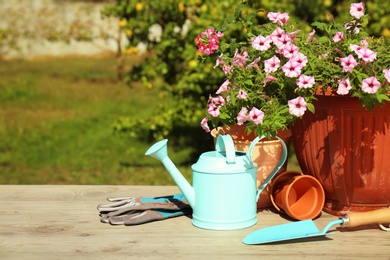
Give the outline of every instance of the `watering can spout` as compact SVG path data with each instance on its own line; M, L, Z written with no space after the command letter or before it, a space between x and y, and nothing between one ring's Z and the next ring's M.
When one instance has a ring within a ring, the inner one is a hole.
M164 139L156 143L149 148L145 153L145 155L148 155L156 159L161 161L164 166L170 174L178 186L190 205L193 209L195 205L195 196L193 188L184 177L177 168L168 156L167 145L168 140Z

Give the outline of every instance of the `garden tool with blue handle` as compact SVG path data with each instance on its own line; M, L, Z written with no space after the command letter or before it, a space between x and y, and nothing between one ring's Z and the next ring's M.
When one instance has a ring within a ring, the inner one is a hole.
M101 222L105 223L109 223L113 225L136 225L146 223L153 221L161 220L178 216L191 214L192 210L183 194L179 193L178 194L158 197L127 197L107 198L107 200L112 203L98 205L97 208L100 212Z

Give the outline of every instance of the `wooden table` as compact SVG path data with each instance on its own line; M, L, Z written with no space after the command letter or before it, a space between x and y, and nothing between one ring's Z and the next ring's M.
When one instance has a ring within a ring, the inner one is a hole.
M211 231L198 228L192 225L190 218L185 216L134 226L113 226L100 222L96 205L106 202L106 198L112 196L158 196L179 193L178 187L168 186L72 186L0 185L0 259L143 259L286 259L390 259L390 232L381 231L377 225L364 226L350 230L335 229L335 233L323 239L264 245L245 245L240 242L246 235L260 228L288 222L289 220L270 210L264 210L258 213L258 223L254 226L244 229L232 231ZM314 221L321 230L334 216L323 213L321 217Z

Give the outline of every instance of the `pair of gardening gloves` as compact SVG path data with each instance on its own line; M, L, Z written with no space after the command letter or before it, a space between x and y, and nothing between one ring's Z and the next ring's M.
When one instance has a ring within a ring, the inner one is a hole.
M112 203L98 205L97 208L99 210L101 223L109 223L113 225L136 225L154 221L161 220L178 216L191 214L192 210L183 194L179 193L174 195L158 197L127 197L107 198L107 200Z

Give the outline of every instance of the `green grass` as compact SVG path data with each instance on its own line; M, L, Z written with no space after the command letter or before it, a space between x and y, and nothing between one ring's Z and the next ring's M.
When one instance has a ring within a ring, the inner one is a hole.
M32 61L22 60L0 62L0 184L77 184L172 185L174 182L158 160L143 155L151 143L116 135L110 128L118 116L130 116L134 118L141 118L153 114L156 102L170 102L159 98L157 90L145 88L135 83L131 88L116 81L116 62L114 58L72 58L37 60ZM182 164L188 156L188 149L169 147L169 155L189 181L191 173L190 165ZM295 157L290 157L289 169L297 169Z
M146 105L161 102L155 90L149 90L141 86L136 85L130 88L117 82L115 58L98 59L76 58L65 58L30 61L10 61L0 63L0 183L29 184L55 183L78 184L173 184L172 180L157 160L145 156L144 152L151 145L135 140L116 135L111 131L111 125L118 116L145 117L153 112L154 107ZM183 168L187 177L189 171Z

